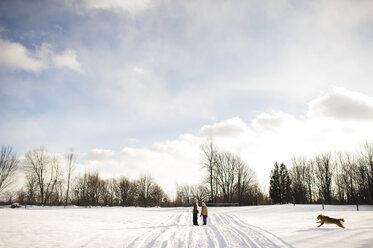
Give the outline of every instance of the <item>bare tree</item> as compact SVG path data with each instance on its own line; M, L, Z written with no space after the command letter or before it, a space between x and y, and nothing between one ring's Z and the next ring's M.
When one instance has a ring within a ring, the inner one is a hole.
M109 190L109 185L110 181L108 180L102 180L99 185L99 199L97 203L101 203L101 205L108 206L109 204L110 195ZM101 199L101 202L100 201Z
M113 206L118 203L117 198L117 191L118 193L117 184L117 180L115 178L111 178L106 180L106 185L107 191L106 189L108 196L108 200L107 204L111 206Z
M315 161L316 169L315 167L316 179L316 184L319 190L319 192L322 197L326 202L326 203L331 204L332 198L332 180L334 171L334 167L332 163L331 157L331 153L325 153L318 156L316 156Z
M77 205L84 205L95 206L100 205L102 199L105 201L103 198L103 193L105 193L105 189L106 183L100 177L98 172L92 172L86 171L83 176L77 178L77 182L74 187L74 194L75 200Z
M346 187L346 192L347 202L350 204L356 203L358 199L358 194L357 196L358 190L358 167L357 163L358 164L356 160L351 160L349 154L347 154L347 159L343 167L343 175L344 175L343 179L345 183Z
M26 204L35 204L36 195L37 187L37 179L35 175L33 174L28 174L26 177Z
M49 154L48 154L44 148L40 148L28 153L25 156L26 161L25 168L28 173L32 174L36 177L37 181L37 185L39 189L40 198L40 202L42 205L46 205L58 181L60 174L60 163L57 157L53 157Z
M306 176L307 166L307 159L304 157L298 156L300 157L293 157L292 160L292 167L290 170L290 174L292 186L292 191L294 202L295 203L299 203L303 204L307 203L307 180Z
M315 180L314 173L314 168L313 161L308 159L305 167L304 170L304 178L307 190L308 199L308 203L312 204L313 203L314 185Z
M66 182L67 180L67 186L66 191L65 202L64 206L67 206L69 199L70 186L72 174L75 169L75 163L76 155L72 150L66 155L67 159L67 166L66 170L67 176Z
M138 194L139 200L142 204L145 208L146 207L149 205L151 199L154 183L155 185L153 178L149 175L142 175L138 181Z
M155 206L159 206L165 196L165 194L162 188L157 184L156 183L153 187L152 192L152 196L151 198L153 199Z
M27 202L27 196L25 191L21 189L22 190L18 190L16 194L17 196L17 202L21 204L21 205L25 205Z
M223 195L223 198L225 202L232 202L234 191L234 187L236 182L237 176L237 170L240 163L240 159L236 156L229 152L226 152L217 154L216 158L216 171L218 178L218 183Z
M130 183L129 188L127 201L129 206L133 206L135 205L135 201L138 195L138 185L136 181L130 181Z
M0 154L0 193L10 185L14 182L14 174L18 167L19 161L16 156L13 152L11 147L3 146L2 146Z
M344 161L344 157L342 152L338 152L336 161L335 166L334 183L336 188L336 192L338 199L339 203L342 204L344 203L346 198L345 194L347 190L346 187L348 182L345 181L347 175L345 173L344 167L347 166L346 162Z
M192 187L189 185L183 185L181 186L177 186L177 193L176 198L179 204L180 205L184 206L188 206L192 203L191 200L193 194L192 193Z
M79 205L77 206L84 205L88 205L88 181L88 173L86 173L82 176L78 176L76 182L76 183L73 188L74 196L75 200L75 204Z
M264 194L261 190L258 183L257 183L255 179L249 186L245 192L244 194L243 201L242 203L245 205L255 205L269 203L269 200Z
M339 152L337 156L337 173L340 177L336 179L337 188L337 192L340 199L345 195L348 204L355 204L357 200L358 184L357 179L359 174L358 171L358 163L356 159L349 153L343 153ZM343 193L339 192L343 189Z
M367 178L369 193L369 203L372 204L373 202L373 143L366 142L364 146L364 148L362 152L362 160L365 165L367 174Z
M357 161L357 174L356 178L358 187L357 193L355 193L359 196L357 198L359 199L360 203L364 203L371 204L370 200L369 187L369 179L370 181L368 168L366 165L364 157L359 157Z
M193 198L195 198L202 202L202 201L205 202L208 200L209 196L209 191L208 187L207 187L203 185L196 185L191 187L191 191Z
M137 183L132 181L126 177L122 176L124 177L120 177L117 181L117 192L121 206L131 206L135 204L135 200L137 196L138 192Z
M60 179L59 179L56 184L53 191L51 193L48 200L48 204L53 205L63 205L64 203L64 195L65 191L64 186L64 182Z
M340 204L371 204L373 201L373 143L366 142L359 153L355 155L348 152L337 152L336 154L326 153L318 155L312 160L304 160L300 158L293 159L293 165L291 172L293 194L297 203L300 197L302 197L305 188L308 199L307 202L312 204L314 200L324 201L329 204L337 201Z
M252 169L247 166L247 164L239 160L238 166L237 169L237 180L235 186L235 191L237 195L237 197L238 203L242 204L244 201L245 195L247 195L247 193L255 183L255 177L256 179L255 173Z
M131 187L131 183L129 179L126 177L120 177L118 181L118 188L117 186L119 193L120 201L122 206L128 206L129 204L129 200Z
M101 179L98 172L94 172L92 173L88 173L88 178L87 182L88 186L88 197L90 205L91 205L95 206L100 205L100 198L101 198L104 187L104 183Z
M202 154L202 162L203 168L205 168L208 172L208 179L210 187L210 200L211 202L215 202L214 185L214 173L216 165L216 161L217 149L212 141L209 141L201 146Z

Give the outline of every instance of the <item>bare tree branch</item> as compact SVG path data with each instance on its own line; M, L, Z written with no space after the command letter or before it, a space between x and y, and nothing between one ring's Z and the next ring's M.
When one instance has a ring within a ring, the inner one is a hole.
M14 182L14 174L18 167L19 161L16 156L13 152L11 147L3 146L2 146L0 154L0 193Z

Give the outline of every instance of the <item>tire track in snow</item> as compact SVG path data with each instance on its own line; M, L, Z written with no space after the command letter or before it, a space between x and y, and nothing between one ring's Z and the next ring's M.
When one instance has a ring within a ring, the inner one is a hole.
M175 226L176 221L180 218L180 214L175 214L170 218L165 221L160 222L160 223L155 226L150 226L147 228L152 229L139 236L134 238L131 242L126 245L125 247L129 248L131 247L135 248L140 247L160 247L161 244L163 240L158 239L164 234L166 230L169 232L173 230Z
M208 226L211 230L210 235L211 238L213 243L217 245L216 247L228 247L228 244L221 230L221 223L219 223L219 219L215 219L215 215L214 214L214 218L209 217L207 218L209 219ZM212 219L210 220L209 218L210 218ZM216 216L218 216L217 214Z
M289 244L267 231L246 223L235 216L222 213L215 213L208 218L208 226L192 226L192 214L190 210L183 210L164 221L154 226L145 227L150 230L136 237L128 244L124 247L160 247L164 248L179 247L248 247L256 248L265 247L269 248L282 247L293 248Z
M217 231L217 227L215 225L215 221L211 220L213 221L208 220L208 227L205 228L207 228L206 235L208 235L209 238L210 236L210 246L208 247L227 247L227 244L223 236ZM219 237L215 234L219 233ZM223 239L219 239L220 236ZM216 232L213 231L215 230Z
M246 230L249 230L252 234L252 236L259 240L259 244L264 245L266 242L267 244L268 245L263 247L283 247L294 248L294 247L282 239L278 237L272 233L261 228L253 225L248 224L243 221L236 216L234 215L226 215L230 222L235 224L233 225L236 226L240 226L236 230L240 232L242 232ZM258 246L261 247L263 246Z
M162 233L163 238L162 236L163 241L160 247L166 248L171 247L181 247L186 243L185 240L185 232L180 229L186 228L186 224L189 218L188 219L189 214L184 210L178 217L178 218L172 231L167 231L167 235L163 234Z
M277 247L272 241L259 232L247 227L244 227L240 226L227 215L222 215L221 217L229 226L233 235L237 235L243 242L244 243L240 245L246 247L254 247L252 248L267 247L269 248L274 247L272 248Z
M222 237L226 237L226 243L228 243L230 248L231 247L261 247L248 236L244 233L239 231L238 230L225 216L225 214L220 214L216 216L216 217L221 226L220 231L220 233L223 233Z
M184 210L166 221L160 223L153 227L148 227L152 229L136 237L124 247L132 248L136 247L160 247L164 248L183 247L228 247L219 245L216 239L209 237L214 237L214 232L209 228L205 226L197 226L192 225L192 214L190 210Z

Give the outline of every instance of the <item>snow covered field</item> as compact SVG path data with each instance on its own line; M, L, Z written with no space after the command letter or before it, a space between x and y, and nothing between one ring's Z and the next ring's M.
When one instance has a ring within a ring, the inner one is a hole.
M208 226L193 226L191 208L123 208L119 207L109 208L82 208L36 207L28 209L21 209L0 208L0 247L137 247L303 247L373 247L373 206L360 206L360 211L356 212L356 206L325 206L325 210L321 210L321 205L277 205L269 206L209 208ZM327 225L317 228L316 218L319 213L333 217L344 218L346 230L334 225Z

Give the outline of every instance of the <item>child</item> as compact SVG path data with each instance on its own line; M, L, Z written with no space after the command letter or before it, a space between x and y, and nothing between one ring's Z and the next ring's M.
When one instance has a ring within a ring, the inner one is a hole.
M198 225L198 201L195 197L194 199L193 210L193 225Z
M202 203L201 215L199 216L203 216L203 225L206 225L207 223L208 212L206 204L203 202Z

